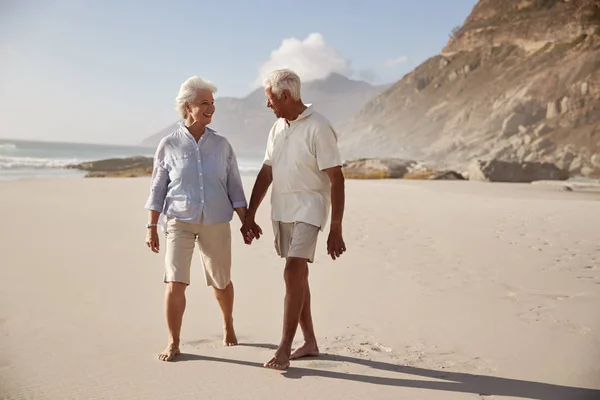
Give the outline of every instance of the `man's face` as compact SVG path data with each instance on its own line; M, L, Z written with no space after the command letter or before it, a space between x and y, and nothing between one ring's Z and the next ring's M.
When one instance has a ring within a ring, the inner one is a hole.
M277 118L285 118L286 113L287 109L287 101L288 97L286 91L282 92L279 98L271 92L271 89L266 89L265 94L267 98L267 107L272 109L274 113Z
M206 125L210 124L213 114L215 110L213 94L207 90L199 90L197 93L196 98L193 103L188 103L188 112L195 122L202 123L200 124Z

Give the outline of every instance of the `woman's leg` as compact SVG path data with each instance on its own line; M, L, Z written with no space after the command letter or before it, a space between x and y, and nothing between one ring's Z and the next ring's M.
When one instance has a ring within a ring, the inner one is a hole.
M231 231L229 223L217 223L219 224L202 225L198 237L198 242L205 271L206 282L208 286L212 286L216 298L222 312L224 333L223 342L224 346L233 346L238 344L233 323L234 291L233 283L231 281Z
M165 317L169 333L169 342L165 350L158 354L158 358L163 361L170 361L180 353L179 347L180 343L180 335L183 317L186 305L185 291L190 282L190 274L191 262L194 249L196 236L191 225L172 219L167 223L166 245L164 281L166 284L165 299L164 303L165 311Z

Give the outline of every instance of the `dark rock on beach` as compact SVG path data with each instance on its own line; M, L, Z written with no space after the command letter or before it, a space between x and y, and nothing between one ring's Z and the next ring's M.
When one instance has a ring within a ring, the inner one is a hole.
M86 171L87 173L86 177L132 177L149 176L152 174L153 164L153 159L149 157L143 157L138 157L116 158L80 163L67 166L66 168Z

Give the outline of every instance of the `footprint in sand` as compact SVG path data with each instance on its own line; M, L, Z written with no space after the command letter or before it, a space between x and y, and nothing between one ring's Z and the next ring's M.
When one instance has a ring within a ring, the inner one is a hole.
M330 346L325 348L325 352L332 354L341 354L345 353L362 358L370 358L378 354L382 355L393 356L394 350L390 347L384 345L370 337L362 336L356 337L354 334L349 337L335 337L334 342L330 343ZM356 326L362 329L368 331L368 329Z
M494 372L494 368L482 358L470 356L461 352L441 349L436 346L432 348L425 347L424 343L420 343L415 346L406 346L407 355L403 357L404 363L410 366L446 371L459 372L465 372L490 373Z
M554 307L544 306L537 306L525 311L517 314L517 316L525 322L530 323L535 322L539 322L545 320L551 319L550 310L554 309Z
M186 341L182 342L183 347L184 346L188 346L196 348L206 348L217 349L223 347L222 337L218 339L214 340L203 339L190 341Z
M339 367L339 363L333 362L313 360L312 360L305 364L307 366L311 368L318 369L335 369Z

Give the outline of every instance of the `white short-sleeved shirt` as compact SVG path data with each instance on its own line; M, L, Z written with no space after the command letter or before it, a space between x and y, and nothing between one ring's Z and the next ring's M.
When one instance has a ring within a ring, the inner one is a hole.
M331 186L329 178L323 170L342 165L341 158L337 144L337 135L327 119L309 104L307 109L295 120L288 123L283 117L277 120L270 131L264 163L272 167L273 179L271 197L271 216L274 221L287 222L305 222L319 227L322 231L327 223L330 207L330 196Z

